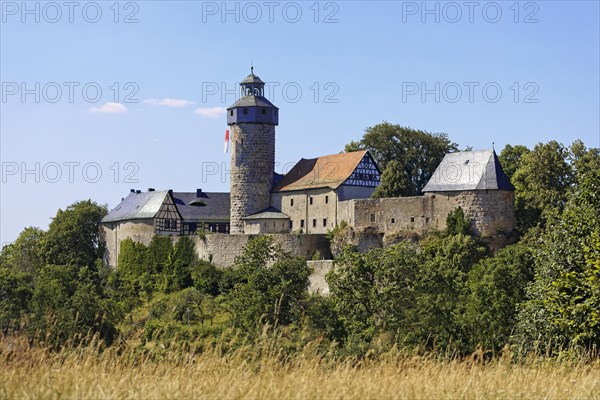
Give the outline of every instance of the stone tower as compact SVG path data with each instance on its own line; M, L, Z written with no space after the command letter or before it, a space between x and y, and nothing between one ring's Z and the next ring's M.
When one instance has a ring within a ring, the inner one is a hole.
M251 72L240 84L240 99L227 109L227 122L230 127L231 168L230 181L231 202L230 217L230 234L244 234L244 218L255 213L262 211L270 206L270 193L273 183L275 155L275 127L278 123L278 108L264 97L264 83L258 76L254 75L252 67Z

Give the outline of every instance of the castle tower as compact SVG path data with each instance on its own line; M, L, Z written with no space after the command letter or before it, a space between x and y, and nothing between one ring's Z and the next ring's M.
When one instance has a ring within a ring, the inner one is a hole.
M258 76L254 75L252 67L251 72L240 84L240 99L227 109L227 122L230 127L231 152L230 181L231 202L230 217L230 234L244 234L244 218L255 213L262 211L270 206L270 193L273 182L275 155L275 127L278 123L278 108L264 97L264 83Z

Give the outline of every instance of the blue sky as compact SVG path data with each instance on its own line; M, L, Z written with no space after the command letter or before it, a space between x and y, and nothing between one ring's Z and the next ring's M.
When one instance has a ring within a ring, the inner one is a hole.
M569 144L579 137L590 147L600 147L599 105L599 3L595 1L481 2L394 2L390 1L288 2L204 2L200 1L70 2L1 2L0 59L2 90L0 123L2 174L0 201L0 243L12 242L26 225L46 228L57 209L88 197L112 209L131 188L228 191L228 156L222 153L226 120L222 110L235 101L236 84L247 75L252 61L257 75L267 82L271 100L280 108L280 123L277 129L277 172L282 172L299 159L339 152L348 141L358 139L367 127L386 121L434 132L444 132L463 147L502 149L506 143L532 145L553 139Z

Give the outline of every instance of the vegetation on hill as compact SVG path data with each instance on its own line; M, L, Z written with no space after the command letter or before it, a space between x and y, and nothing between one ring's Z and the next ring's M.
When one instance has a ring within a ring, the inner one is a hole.
M500 154L517 189L517 217L523 239L493 255L471 234L463 210L457 209L448 216L448 230L362 253L350 246L339 250L335 268L327 278L331 293L330 297L310 296L307 289L310 271L305 260L286 254L268 235L252 238L232 268L221 270L196 256L193 239L182 237L174 244L170 238L156 236L148 246L129 240L122 241L118 270L107 269L100 260L103 250L98 233L98 224L107 209L89 200L78 202L58 212L47 231L29 227L0 253L0 329L5 338L17 335L56 350L70 346L85 346L98 339L106 346L132 346L145 351L175 347L200 352L216 346L226 353L275 335L281 356L292 357L313 342L319 357L364 359L379 358L399 349L410 354L447 354L464 356L480 349L488 356L505 354L508 348L519 354L562 354L563 350L594 353L600 344L600 152L576 142L568 148L553 141L530 150L520 146L508 147ZM367 131L370 140L381 132L401 140L406 129L388 125ZM407 182L420 182L430 170L416 159L414 172L406 175ZM456 147L444 136L436 136L433 145L441 154ZM374 151L376 157L409 157L392 149ZM422 131L403 143L410 144L427 136Z

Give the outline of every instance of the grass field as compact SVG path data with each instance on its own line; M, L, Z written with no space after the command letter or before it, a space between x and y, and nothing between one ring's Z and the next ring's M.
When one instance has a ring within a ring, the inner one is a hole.
M23 341L3 339L0 345L0 399L32 398L115 399L140 398L149 399L218 398L234 399L283 398L306 399L310 398L345 399L417 398L422 399L567 399L600 399L600 362L583 362L547 360L515 363L505 358L483 364L470 359L459 361L442 361L427 357L413 357L397 355L384 356L377 361L333 361L318 357L310 346L303 352L284 362L275 354L264 356L251 356L257 349L245 348L223 355L219 349L197 354L186 352L164 352L164 356L148 358L131 348L119 351L112 347L103 352L82 348L52 352L42 348L27 346Z

